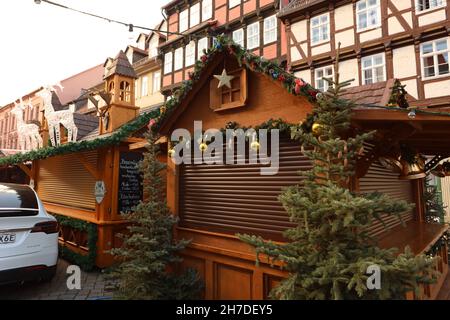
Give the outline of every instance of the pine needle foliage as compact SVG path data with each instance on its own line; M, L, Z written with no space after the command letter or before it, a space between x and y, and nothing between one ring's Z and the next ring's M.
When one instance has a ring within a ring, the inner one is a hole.
M307 130L301 125L292 129L292 138L302 143L304 153L311 159L313 166L311 170L301 173L305 177L301 185L289 187L281 194L279 198L291 220L297 225L283 233L288 242L279 244L253 235L239 235L241 240L255 247L259 262L262 257L272 264L277 260L290 275L270 293L274 299L324 299L328 300L355 299L404 299L407 292L413 291L419 295L419 284L432 282L435 275L432 270L433 260L423 255L415 255L407 248L400 255L397 249L382 249L378 247L375 239L371 238L367 232L368 227L383 214L395 215L400 219L401 213L411 209L412 205L405 202L391 199L388 195L378 193L360 194L350 191L350 185L355 175L356 160L364 153L364 142L369 141L375 132L353 134L349 134L351 115L355 103L341 98L344 88L349 85L350 81L339 83L339 72L337 69L335 79L328 79L330 89L317 97L318 102L314 110L315 124L312 130ZM381 271L381 290L369 290L367 284L369 277L373 274L367 273L369 266L377 265Z
M185 240L175 241L173 234L173 229L178 220L170 211L166 203L165 184L163 178L165 165L157 160L158 148L155 135L151 130L147 135L148 147L140 166L144 183L144 200L136 207L134 211L125 217L130 223L127 234L120 235L123 239L123 244L121 248L112 249L111 252L120 263L111 270L110 277L116 280L117 288L115 296L120 299L179 300L194 299L200 296L202 285L197 272L188 270L181 274L172 271L182 260L179 254L190 242Z

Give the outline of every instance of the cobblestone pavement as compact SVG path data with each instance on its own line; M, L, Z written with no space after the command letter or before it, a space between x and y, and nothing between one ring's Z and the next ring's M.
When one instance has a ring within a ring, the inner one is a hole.
M112 299L112 287L110 282L105 280L101 272L97 271L87 273L82 271L81 282L81 290L68 290L66 282L68 276L66 273L67 267L71 264L61 259L58 262L57 273L51 282L43 283L32 282L19 285L19 284L0 286L0 300L5 300L9 299L18 300L87 300Z

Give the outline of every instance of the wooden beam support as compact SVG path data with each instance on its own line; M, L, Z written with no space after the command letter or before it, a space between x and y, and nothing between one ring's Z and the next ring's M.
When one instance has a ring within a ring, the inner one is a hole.
M125 142L132 143L136 143L144 141L146 141L146 139L134 137L128 137L125 141Z
M143 140L145 141L138 142L131 144L128 146L129 150L134 150L138 149L145 148L149 145L148 142L149 141Z
M17 165L25 174L27 174L28 177L30 177L30 179L33 179L32 169L31 171L27 166L22 163L21 163Z
M86 158L82 153L76 153L76 156L78 159L86 169L97 181L101 180L101 178L99 172L98 173L97 168L91 165Z

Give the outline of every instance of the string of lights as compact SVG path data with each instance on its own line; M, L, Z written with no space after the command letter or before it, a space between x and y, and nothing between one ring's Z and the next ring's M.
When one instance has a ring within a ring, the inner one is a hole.
M157 32L164 33L168 35L173 35L184 36L186 35L178 32L164 31L137 25L131 24L133 23L128 23L110 18L102 16L92 13L84 11L51 1L47 0L34 0L35 4L40 4L43 2L48 4L54 6L88 16L106 21L110 23L114 23L122 25L128 28L129 32L133 32L135 28L147 31Z
M450 112L438 111L430 111L426 109L422 108L419 108L411 107L407 109L402 108L398 107L383 106L372 104L366 104L362 103L362 104L357 103L357 106L360 106L368 108L383 109L394 111L398 111L408 113L408 117L412 118L412 119L416 117L417 114L432 115L439 116L443 116L450 117Z

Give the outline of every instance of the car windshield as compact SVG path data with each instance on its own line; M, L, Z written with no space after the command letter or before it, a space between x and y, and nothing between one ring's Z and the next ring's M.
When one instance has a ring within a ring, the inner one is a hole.
M32 216L37 215L39 211L39 207L38 202L36 196L34 192L30 187L22 185L6 184L0 184L0 217L28 216Z

